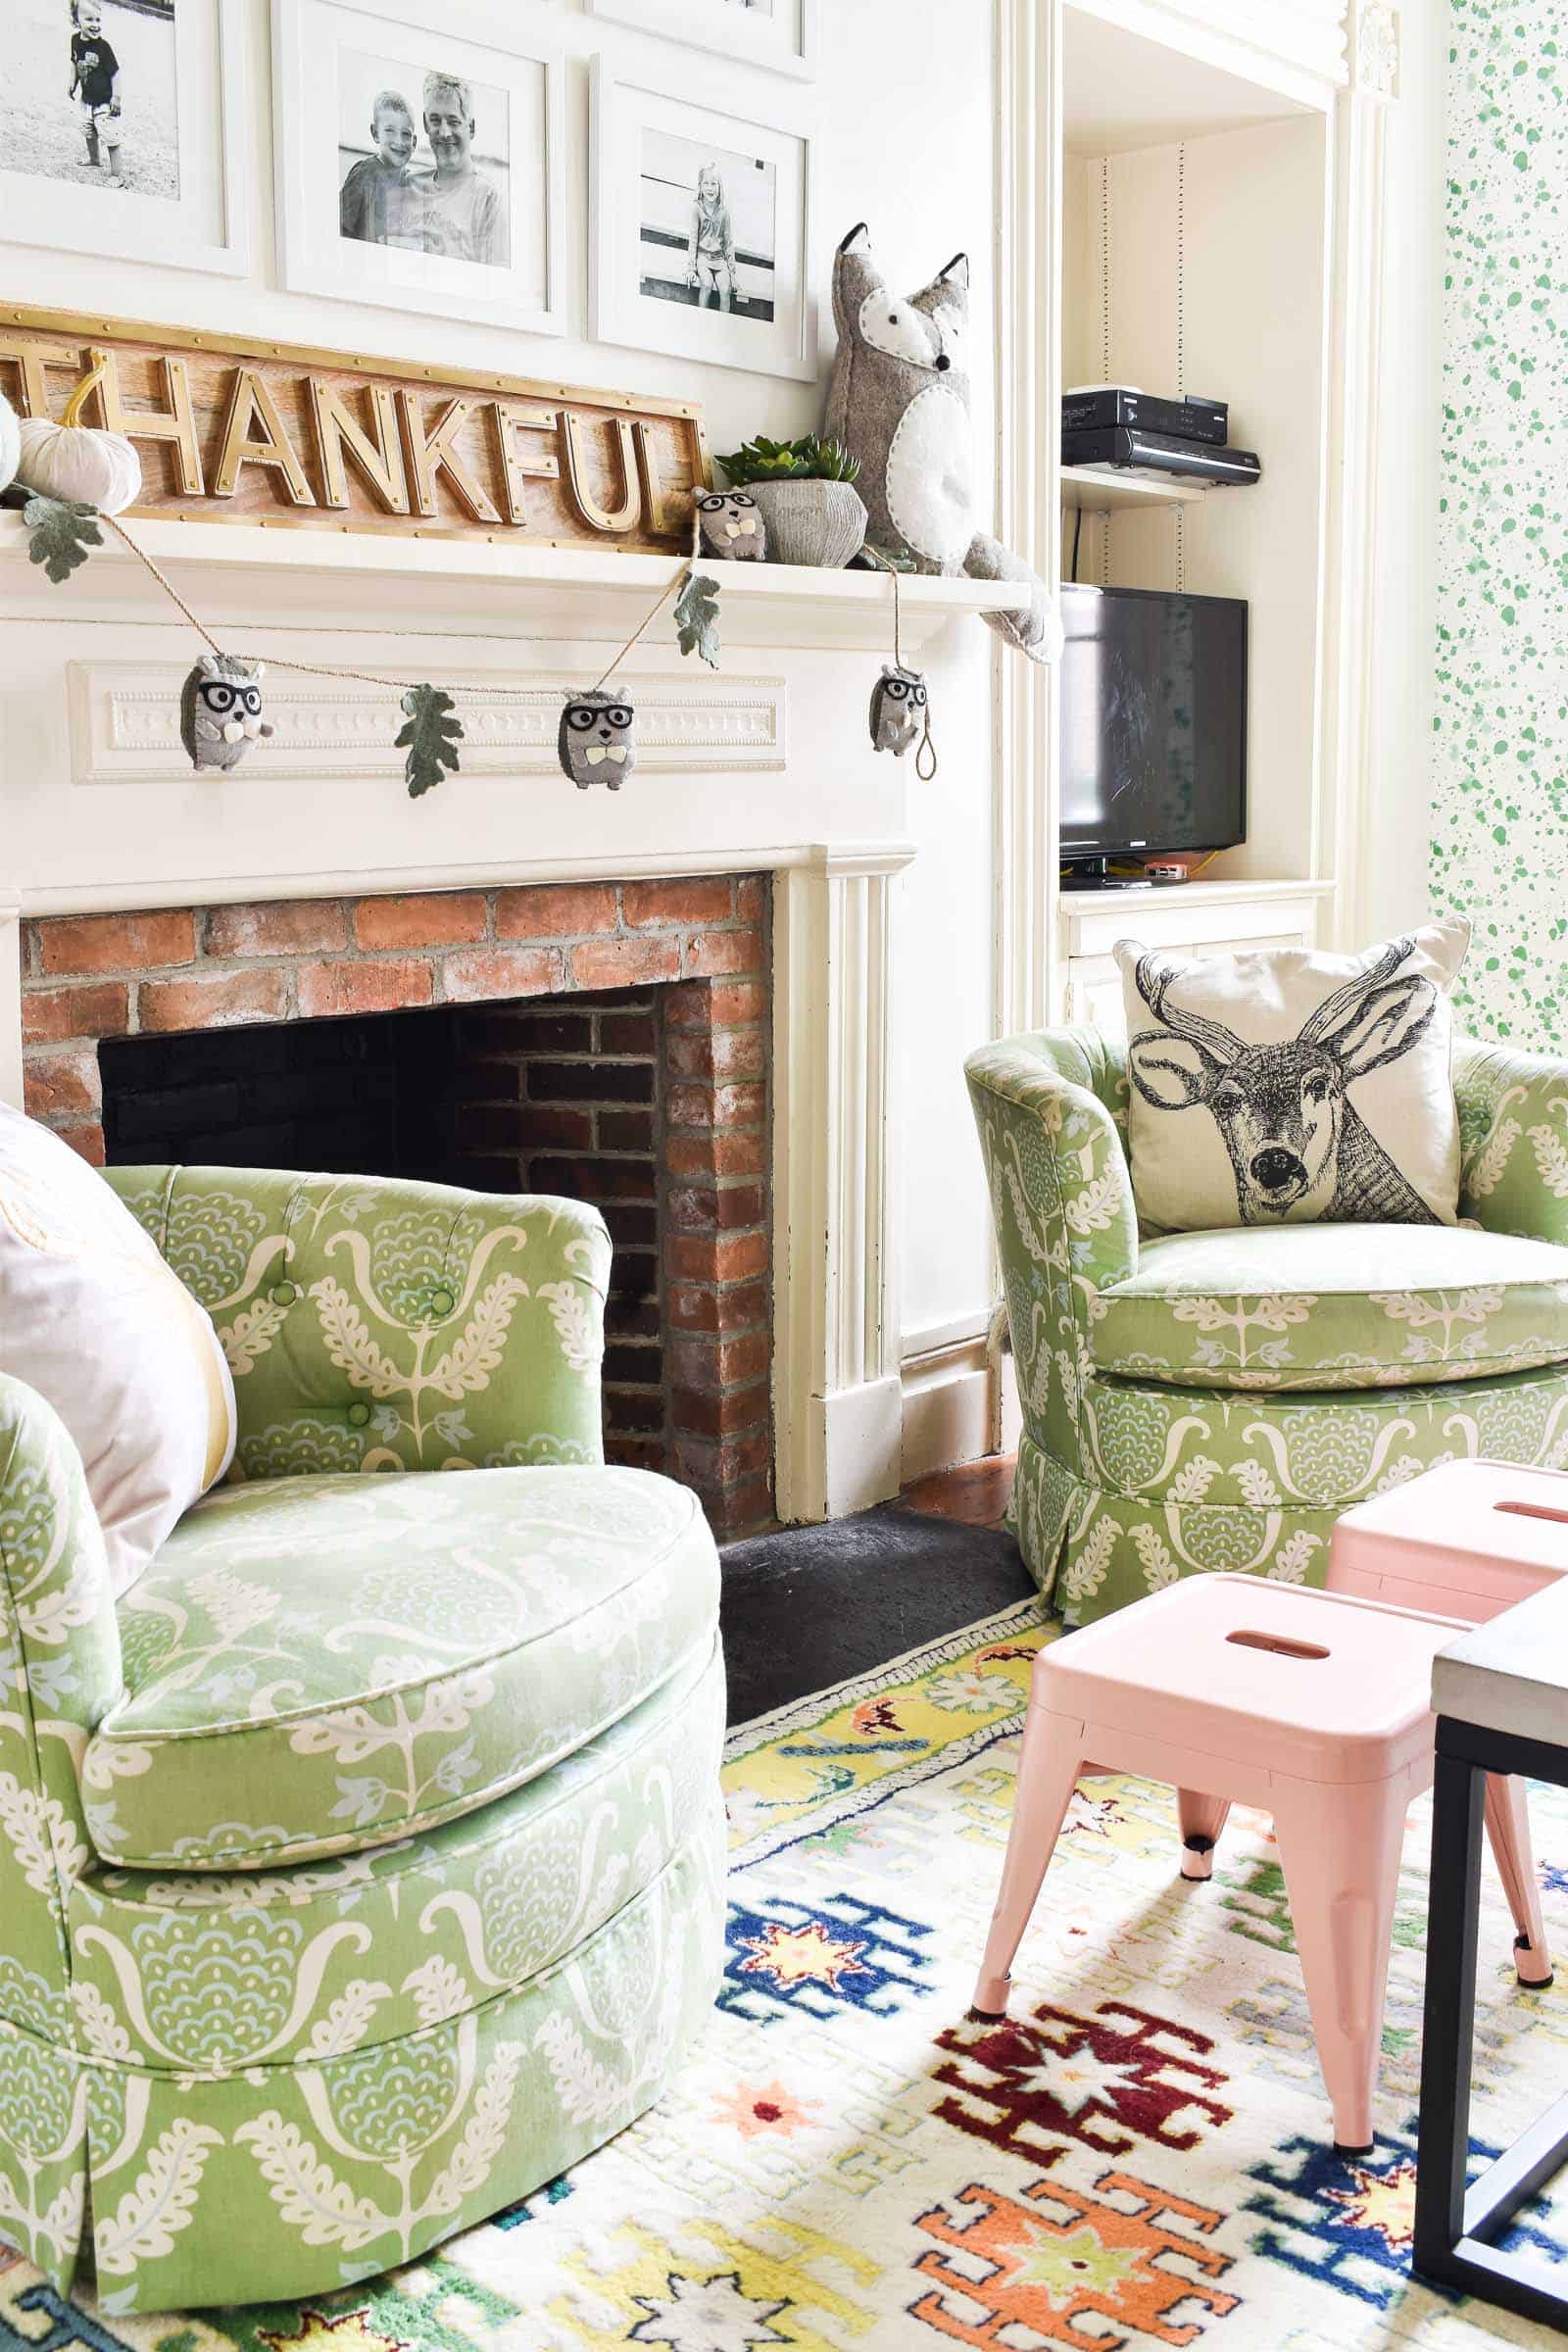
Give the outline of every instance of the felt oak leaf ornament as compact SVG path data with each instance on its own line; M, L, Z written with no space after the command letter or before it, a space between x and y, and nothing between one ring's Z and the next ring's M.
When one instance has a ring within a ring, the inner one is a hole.
M405 774L410 797L420 797L461 766L458 746L466 730L454 714L455 699L447 692L427 682L411 686L402 696L400 706L407 721L395 738L395 747L406 751Z
M673 608L680 651L684 657L695 653L710 667L717 669L720 648L716 623L718 609L719 584L708 575L692 572L685 581Z
M42 564L50 581L62 584L86 558L90 548L103 545L96 509L82 502L63 500L41 493L28 497L23 509L23 520L29 534L29 555L31 563Z

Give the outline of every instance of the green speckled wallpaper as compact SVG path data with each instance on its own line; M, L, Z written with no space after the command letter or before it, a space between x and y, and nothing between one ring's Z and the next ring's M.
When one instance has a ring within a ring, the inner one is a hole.
M1568 1044L1568 14L1560 0L1451 0L1447 104L1444 426L1432 874L1435 905L1470 915L1476 934L1457 996L1470 1028L1531 1048Z

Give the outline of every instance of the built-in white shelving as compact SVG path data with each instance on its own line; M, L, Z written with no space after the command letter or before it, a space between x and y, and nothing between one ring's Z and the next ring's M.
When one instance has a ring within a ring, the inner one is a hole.
M1064 466L1061 470L1061 493L1063 508L1098 513L1185 505L1200 501L1207 494L1208 484L1173 476L1151 477L1113 468Z

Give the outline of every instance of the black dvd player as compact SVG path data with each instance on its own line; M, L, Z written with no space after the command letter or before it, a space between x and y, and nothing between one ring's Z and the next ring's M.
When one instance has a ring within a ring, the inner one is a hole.
M1061 455L1063 466L1089 466L1207 479L1218 483L1252 484L1261 476L1260 461L1256 453L1231 448L1217 448L1163 434L1120 427L1063 433Z
M1171 399L1116 386L1062 395L1062 432L1117 428L1140 429L1223 446L1228 434L1228 404L1195 395Z

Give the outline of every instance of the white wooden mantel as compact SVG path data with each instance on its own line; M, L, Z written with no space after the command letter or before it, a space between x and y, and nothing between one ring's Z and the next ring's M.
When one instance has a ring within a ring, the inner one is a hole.
M872 752L865 719L870 685L892 649L893 586L885 575L723 565L718 672L679 658L667 611L618 673L639 710L640 767L619 795L573 790L555 763L561 689L595 680L679 567L665 558L217 524L130 520L138 540L225 648L270 662L265 694L276 734L228 777L195 778L177 740L177 690L201 645L134 557L113 541L59 586L29 564L21 518L0 515L0 1097L20 1097L20 922L25 916L365 892L757 870L774 876L774 1356L777 1509L790 1521L838 1515L898 1492L902 1442L896 1201L899 1130L892 1101L897 877L913 856L906 803L912 765ZM467 730L462 772L414 804L403 788L394 690L373 680L425 677L453 687ZM902 641L931 670L939 706L943 632L1023 601L1008 585L907 578L900 583ZM284 658L363 671L347 681L289 671ZM485 690L538 688L537 702Z

